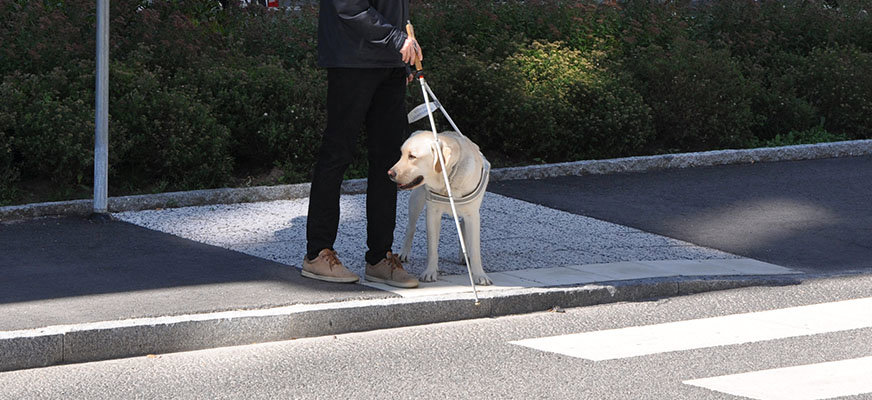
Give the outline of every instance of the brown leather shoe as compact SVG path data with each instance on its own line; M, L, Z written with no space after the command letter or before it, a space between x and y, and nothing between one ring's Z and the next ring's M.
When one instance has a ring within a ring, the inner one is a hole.
M337 253L333 250L329 249L323 249L314 260L309 261L307 257L304 258L301 275L305 277L331 282L344 283L353 283L359 281L359 276L349 270L339 261Z
M419 283L418 279L406 272L403 267L398 257L388 250L385 258L375 265L371 265L367 263L365 271L365 277L368 281L384 283L393 286L403 288L413 288L418 287Z

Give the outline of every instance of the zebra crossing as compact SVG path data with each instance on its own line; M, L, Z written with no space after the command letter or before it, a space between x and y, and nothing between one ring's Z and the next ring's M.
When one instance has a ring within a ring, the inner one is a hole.
M757 399L812 400L866 394L872 396L872 356L853 359L773 369L684 381L683 383L725 393Z
M770 310L657 324L519 340L509 343L530 348L598 362L664 353L776 340L846 331L872 328L872 297ZM738 374L683 380L684 384L742 397L765 400L789 399L794 400L813 400L847 396L867 395L872 399L872 352L867 357L842 360L833 360L821 363L745 372ZM858 343L872 351L870 343Z

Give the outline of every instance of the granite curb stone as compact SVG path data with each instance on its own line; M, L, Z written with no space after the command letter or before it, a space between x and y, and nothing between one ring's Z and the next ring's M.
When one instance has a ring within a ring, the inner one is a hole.
M63 363L64 348L63 347L64 337L63 333L46 333L40 330L26 332L0 332L0 372L14 370L48 366Z
M649 279L591 284L573 287L519 289L480 294L481 305L475 305L471 294L404 299L398 298L287 306L278 308L100 322L0 333L0 372L62 364L90 362L111 359L285 340L446 322L545 311L558 307L565 308L629 301L640 301L687 294L752 286L797 284L798 277L758 277L749 278L720 277L700 279Z

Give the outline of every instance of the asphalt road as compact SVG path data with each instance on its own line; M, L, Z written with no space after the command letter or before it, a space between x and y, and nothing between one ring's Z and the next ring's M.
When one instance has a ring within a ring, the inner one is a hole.
M576 214L588 216L744 256L812 273L835 273L847 271L869 271L872 266L872 156L706 167L633 173L563 177L546 179L491 182L489 191Z
M0 373L0 399L80 398L99 399L136 398L407 398L442 399L449 398L712 399L730 399L738 397L685 383L690 380L786 367L854 359L872 356L872 331L870 327L799 336L598 361L547 352L511 343L518 340L584 332L591 332L778 309L871 297L872 277L856 276L805 282L801 285L747 288L644 302L613 304L517 316L466 321L299 340ZM872 391L846 398L872 398ZM815 322L799 321L797 326Z

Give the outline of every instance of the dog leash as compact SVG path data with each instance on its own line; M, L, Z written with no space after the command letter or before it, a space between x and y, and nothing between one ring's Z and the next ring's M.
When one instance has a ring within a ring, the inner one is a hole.
M461 249L463 254L475 300L475 305L480 305L480 301L478 297L474 279L471 271L469 259L458 216L448 177L447 166L445 162L440 143L436 130L435 123L433 116L435 109L431 108L428 92L432 96L438 107L449 122L458 134L462 135L443 107L427 84L424 78L421 60L414 56L414 63L416 70L415 74L421 86L424 99L433 135L435 140L438 160L441 166L442 174L446 188L453 217L459 237ZM406 28L407 34L411 39L415 39L414 30L411 23L407 22Z

